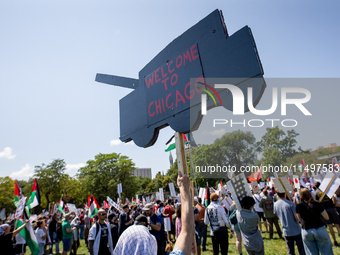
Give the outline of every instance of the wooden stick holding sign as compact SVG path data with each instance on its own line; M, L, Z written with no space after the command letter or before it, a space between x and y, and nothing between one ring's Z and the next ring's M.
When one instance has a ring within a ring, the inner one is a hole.
M289 193L286 188L281 179L282 178L278 178L278 179L282 186L286 194L286 195L291 202L292 200Z
M335 174L332 176L332 178L328 184L326 188L323 192L322 196L320 197L319 202L321 202L329 190L333 183L337 177Z

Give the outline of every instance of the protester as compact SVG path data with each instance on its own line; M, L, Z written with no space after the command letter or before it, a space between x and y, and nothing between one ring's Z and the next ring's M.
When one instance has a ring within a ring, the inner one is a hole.
M15 242L16 240L15 249L15 254L18 255L25 255L26 251L26 241L22 235L19 234L15 236Z
M73 255L77 255L77 250L80 244L79 239L79 219L80 218L76 217L71 221L71 227L75 227L75 230L73 231L72 244L71 248L72 252L71 254Z
M86 247L88 247L88 239L89 231L91 227L91 223L90 219L88 215L88 210L86 210L85 213L84 217L85 227L84 232L84 236Z
M57 214L55 213L52 217L52 219L49 224L49 235L51 240L51 244L50 253L52 253L53 245L54 242L55 246L56 253L59 253L59 240L57 234L57 223L62 223L57 221Z
M264 215L263 210L259 205L259 204L261 200L261 196L258 194L253 194L253 197L255 201L254 209L257 214L258 214L260 218L259 227L259 228L262 233L262 224L261 220L263 220L267 233L268 231L269 233L268 228L268 227L266 219Z
M67 254L70 250L71 246L71 242L73 235L73 231L75 230L75 226L74 228L71 228L70 222L72 218L73 217L70 217L75 215L75 212L71 212L71 213L66 214L62 223L62 227L63 239L62 238L63 246L63 251L62 255L67 255Z
M296 218L296 205L291 201L286 200L286 193L277 193L278 197L278 201L274 203L274 208L273 212L279 217L282 227L284 236L286 243L289 255L295 255L295 247L294 243L296 243L298 250L300 255L305 255L305 252L301 235L301 229L299 224Z
M119 225L118 230L119 236L133 223L133 219L130 219L129 214L128 216L129 208L127 204L122 207L123 211L120 215L119 218Z
M210 234L212 238L213 250L214 254L219 254L219 250L221 250L221 254L223 255L228 253L228 231L227 227L230 227L230 223L227 217L224 209L218 202L219 195L213 192L210 196L211 203L206 209L205 214L204 223L208 225L209 223L210 230Z
M265 189L264 188L263 193L264 197L262 197L260 203L259 202L259 207L263 209L263 211L264 215L268 222L269 226L269 239L272 239L273 237L273 224L275 225L279 238L283 238L282 235L281 229L278 222L278 218L276 214L273 213L274 204L273 199L274 198L268 195L268 191Z
M28 221L29 220L25 221L23 225L12 232L10 232L11 230L11 226L8 224L4 224L0 225L0 244L1 254L11 255L15 255L15 253L12 240L17 234L21 232L21 230L25 228L28 222Z
M89 246L89 250L91 255L112 255L113 253L113 246L112 241L111 230L110 225L104 220L106 220L107 214L105 210L104 209L100 209L97 213L98 218L98 222L97 222L91 227L88 240Z
M334 242L333 243L334 246L338 247L339 245L336 240L335 235L333 228L333 224L334 224L337 230L339 237L340 235L340 220L335 208L335 206L330 198L326 195L323 197L322 201L320 201L321 197L322 197L323 193L319 188L320 184L320 182L315 182L315 186L317 189L315 193L315 200L320 203L327 213L330 219L326 220L326 224L328 225L329 231L331 235Z
M158 246L157 253L158 255L162 255L165 253L166 237L164 230L164 226L162 226L162 215L153 213L153 208L152 204L146 204L143 210L148 218L148 220L150 228L150 233L155 236L157 243L157 248Z
M168 239L169 242L171 238L170 236L171 232L172 220L172 216L175 211L175 209L171 206L171 202L170 198L167 202L163 212L164 222L164 228L167 233Z
M117 243L119 238L118 231L118 221L116 215L114 213L110 213L108 216L108 222L110 226L111 230L112 241L113 249L115 249Z
M206 208L201 204L201 198L197 197L194 203L196 208L198 209L199 215L199 220L200 221L196 222L196 230L199 234L199 237L198 237L202 246L202 251L206 251L206 247L207 231L207 226L204 222L205 212Z
M85 218L84 214L84 210L82 209L81 208L81 212L79 216L79 222L80 234L79 238L82 240L84 239L85 223L84 217Z
M245 196L241 202L242 210L236 212L237 221L242 235L242 240L246 250L247 250L248 255L264 255L264 245L262 237L260 232L258 226L260 219L257 213L252 211L254 207L255 201L253 197Z
M157 242L155 236L150 233L147 227L148 221L145 215L140 215L136 217L135 224L127 229L120 237L117 244L113 254L116 255L129 255L134 254L157 255Z
M44 255L45 251L44 248L46 241L46 240L48 233L45 227L45 221L43 220L37 222L37 228L35 233L36 237L39 247L40 251L38 255Z
M307 255L313 255L322 254L332 255L333 253L332 244L328 233L325 227L326 225L322 219L329 220L328 214L320 204L314 201L310 191L306 187L300 191L301 203L296 207L297 217L301 223L301 229L302 239L304 244L304 248Z
M236 246L239 254L242 255L242 237L241 233L237 220L236 214L237 210L235 202L233 202L229 209L229 218L230 222L232 225L232 229L236 236Z

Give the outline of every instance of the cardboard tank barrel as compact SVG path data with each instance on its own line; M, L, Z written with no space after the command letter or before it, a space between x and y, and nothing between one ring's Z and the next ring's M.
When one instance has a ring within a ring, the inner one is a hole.
M169 126L175 131L183 133L191 132L197 129L203 117L201 110L201 94L210 89L220 96L216 103L211 100L207 100L207 110L220 105L227 109L233 111L233 95L226 89L213 89L214 84L208 84L211 79L225 79L228 83L236 86L242 90L243 94L247 94L247 88L252 87L252 99L254 107L259 101L266 86L263 77L263 71L252 33L248 25L242 28L229 37L221 11L215 10L170 43L139 72L139 79L136 79L97 73L96 81L104 83L133 89L133 91L119 101L120 113L120 141L127 142L132 140L140 147L150 147L156 142L160 129ZM249 111L245 103L244 111Z

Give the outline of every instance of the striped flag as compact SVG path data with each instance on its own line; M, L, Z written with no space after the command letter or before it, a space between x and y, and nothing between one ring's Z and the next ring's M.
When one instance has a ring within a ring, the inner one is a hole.
M64 216L65 214L65 203L63 199L63 197L61 197L58 205L58 210L63 213Z
M171 151L172 150L176 148L175 137L175 135L173 135L166 144L166 147L165 152ZM188 142L187 138L185 134L183 134L184 144L187 144Z
M40 205L40 194L38 186L37 180L35 179L32 189L30 198L28 200L26 203L26 204L30 210L31 209L38 205Z
M90 218L93 218L99 210L100 208L100 207L94 196L92 195L91 199L91 203L88 214Z
M15 184L14 197L14 203L17 208L17 205L20 200L23 196L22 190L21 189L18 184L18 182L19 181L15 180Z

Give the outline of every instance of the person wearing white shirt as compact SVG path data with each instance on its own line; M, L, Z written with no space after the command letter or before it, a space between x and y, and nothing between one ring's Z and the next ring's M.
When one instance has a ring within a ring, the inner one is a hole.
M44 255L44 247L46 240L48 231L47 230L45 227L45 221L43 220L37 222L37 228L35 233L36 237L39 247L40 251L38 255Z
M258 194L253 194L253 197L255 201L254 209L256 213L257 213L260 218L259 225L260 232L262 232L262 224L261 220L262 218L267 232L268 233L269 233L268 229L268 225L266 219L264 215L263 210L259 205L260 202L262 197ZM261 194L263 195L262 191Z
M219 249L221 249L221 254L224 255L228 254L228 232L227 227L231 227L230 222L224 209L218 202L219 195L213 192L210 196L211 201L212 201L205 211L204 223L207 225L209 224L210 232L211 238L212 236L213 252L215 254L219 254ZM216 229L223 227L224 233L216 233Z

